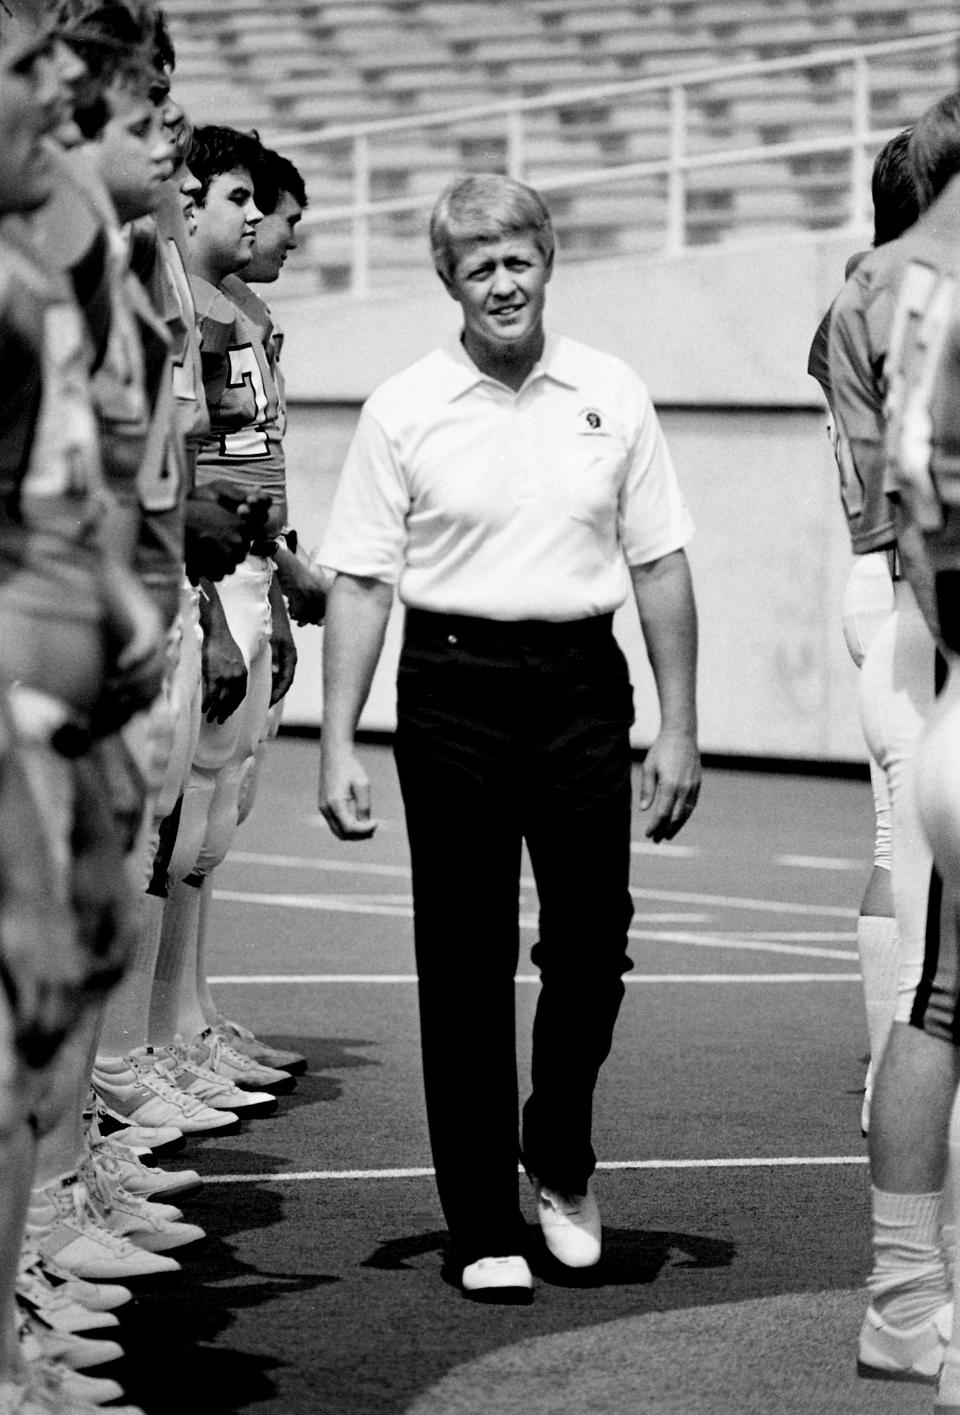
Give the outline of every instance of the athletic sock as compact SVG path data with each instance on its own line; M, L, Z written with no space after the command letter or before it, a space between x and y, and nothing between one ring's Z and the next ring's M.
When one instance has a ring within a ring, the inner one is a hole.
M941 1249L941 1193L897 1194L884 1192L872 1186L874 1267L867 1281L872 1304L884 1321L897 1330L908 1331L924 1325L950 1298Z

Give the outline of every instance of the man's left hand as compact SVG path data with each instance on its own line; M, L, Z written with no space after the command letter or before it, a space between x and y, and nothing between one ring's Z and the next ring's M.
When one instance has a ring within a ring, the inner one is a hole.
M680 831L696 805L700 789L701 773L699 753L695 739L690 734L661 732L651 746L642 765L639 810L651 813L645 836L655 842L670 840Z
M287 612L277 589L271 587L272 626L271 631L272 675L271 708L284 697L292 685L297 663L297 652Z

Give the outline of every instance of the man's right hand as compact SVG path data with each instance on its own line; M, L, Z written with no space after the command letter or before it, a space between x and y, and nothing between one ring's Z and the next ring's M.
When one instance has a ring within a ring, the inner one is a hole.
M341 840L357 840L368 839L374 834L378 823L371 818L371 793L369 780L354 752L349 749L341 753L321 744L319 804L320 812L334 835Z
M223 724L243 702L247 685L247 671L243 656L235 641L223 625L212 632L205 630L202 653L203 685L202 712L207 722Z
M100 697L91 714L91 729L95 736L108 736L116 732L136 713L148 709L161 691L167 660L166 637L156 608L136 576L121 562L106 559L101 566L101 583L104 611L102 628L107 668Z
M246 493L231 483L216 481L196 487L186 501L185 553L187 574L194 584L202 578L217 581L231 573L245 558L251 543L262 537L272 503L270 496L257 492Z

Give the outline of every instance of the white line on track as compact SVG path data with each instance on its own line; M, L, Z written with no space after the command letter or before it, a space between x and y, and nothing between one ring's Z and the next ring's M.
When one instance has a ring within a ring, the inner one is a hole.
M632 927L628 932L628 938L642 941L679 943L704 948L762 952L779 955L828 958L838 961L858 961L859 955L856 950L849 951L777 942L770 942L747 938L738 933L724 933L702 934L664 930L656 931Z
M774 857L774 863L781 866L809 869L864 872L865 868L863 859L856 859L837 857L819 857L788 854Z
M853 983L862 981L859 973L808 973L791 974L782 973L766 974L626 974L623 980L627 985L689 983L777 984L786 983L835 982ZM310 974L306 975L222 975L209 978L210 984L251 985L306 985L336 983L363 984L412 984L417 982L416 974ZM540 984L540 975L516 975L515 982L521 984Z
M683 944L703 948L762 952L781 955L830 958L840 961L857 961L857 950L848 951L746 937L739 932L721 933L698 933L676 930L655 930L632 926L627 937L638 941ZM292 908L322 912L331 912L411 919L412 907L366 903L358 904L352 899L333 896L260 894L243 891L214 890L214 900L246 905L253 904L276 908ZM522 913L519 920L521 927L534 930L538 927L537 916Z
M369 896L359 896L267 893L221 889L214 889L214 899L237 904L251 904L269 907L411 919L413 915L412 904L376 902ZM829 912L841 917L856 917L856 910L827 910L824 906L811 910L802 907L770 904L770 912L793 914ZM676 933L653 934L633 928L630 936L641 938L661 938L665 941L692 942L696 936ZM706 946L735 946L734 941L745 937L740 931L725 933L713 932L711 937L718 941ZM537 928L537 916L532 913L520 913L520 925L529 928ZM766 945L743 942L742 947L762 947ZM745 902L744 907L753 908L751 903ZM777 951L771 943L768 951ZM692 898L678 902L694 902ZM641 913L637 917L642 920L646 916ZM852 939L854 934L844 935ZM633 891L635 898L639 891Z
M635 924L627 933L627 937L649 944L690 944L692 948L723 948L759 954L787 954L801 958L835 958L839 962L855 962L859 956L855 949L815 948L808 944L792 944L745 937L737 932L698 934L675 928L637 928ZM261 904L269 908L306 908L332 914L363 914L393 918L412 918L412 910L399 908L391 904L366 904L358 909L351 901L324 894L250 894L243 890L214 889L214 898L229 904ZM537 928L537 918L532 914L520 914L521 928Z
M644 840L631 841L630 850L632 854L660 856L662 858L694 858L700 855L700 850L694 847L661 843Z
M797 1157L686 1159L670 1160L600 1161L596 1167L602 1171L620 1171L761 1168L786 1168L864 1166L869 1162L866 1156L795 1156ZM389 1180L434 1177L435 1171L429 1167L410 1168L303 1171L296 1172L233 1174L204 1177L204 1184L289 1183L313 1181L332 1181Z
M634 898L674 904L702 907L710 905L748 910L801 915L814 914L837 918L856 918L858 909L810 902L798 903L679 891L670 891L635 887L630 890ZM352 875L369 875L410 879L410 867L406 865L392 865L245 852L230 853L225 863L260 865ZM524 876L521 882L525 888L535 888L535 881L529 876Z

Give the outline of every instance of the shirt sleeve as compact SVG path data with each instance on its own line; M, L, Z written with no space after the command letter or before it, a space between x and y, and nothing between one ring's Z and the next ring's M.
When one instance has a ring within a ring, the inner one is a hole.
M406 520L411 505L407 484L394 447L386 431L369 407L365 406L347 454L335 494L329 522L318 554L319 563L330 570L396 584L404 565L407 536Z
M849 283L835 305L829 332L829 365L833 412L847 461L843 491L846 506L862 498L863 488L874 483L882 485L885 460L883 412L879 390L883 372L883 350L876 347L877 334L885 326L889 328L889 296L884 294L869 303Z
M685 546L693 534L693 523L682 498L671 456L652 402L644 386L638 381L633 393L636 417L630 460L620 495L619 518L619 535L625 559L630 567L646 564Z

